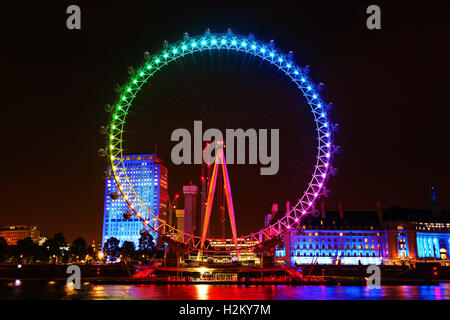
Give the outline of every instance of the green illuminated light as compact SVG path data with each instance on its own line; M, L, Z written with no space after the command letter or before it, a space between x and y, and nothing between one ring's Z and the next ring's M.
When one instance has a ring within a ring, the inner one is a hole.
M133 83L136 84L137 82L137 80L133 80Z
M151 69L152 67L153 66L149 65L148 64L147 69Z
M158 63L160 62L160 59L156 59L155 62Z

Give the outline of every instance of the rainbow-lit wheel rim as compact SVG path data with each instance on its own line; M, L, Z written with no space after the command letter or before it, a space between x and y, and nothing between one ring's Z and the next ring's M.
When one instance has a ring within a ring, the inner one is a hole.
M153 55L146 55L146 61L136 69L132 71L129 79L120 89L118 98L112 108L111 114L107 128L107 145L105 150L111 171L121 195L130 208L130 212L141 219L147 229L158 232L168 243L181 246L185 250L200 250L201 237L186 233L169 225L163 220L154 215L148 206L140 198L130 181L124 164L123 147L123 136L126 117L134 99L146 82L158 71L171 62L186 55L206 50L226 50L250 54L276 66L291 78L307 101L313 115L317 133L317 154L312 177L307 188L296 203L283 218L261 230L251 234L238 238L238 243L246 245L239 248L231 248L227 251L238 251L242 248L254 247L275 239L282 233L299 227L301 217L307 214L315 212L315 203L317 199L326 193L325 185L332 170L331 164L335 148L333 141L335 127L330 120L329 107L324 101L319 91L319 86L315 85L308 76L308 69L299 67L292 59L292 54L287 55L275 48L273 42L267 43L257 40L251 35L247 36L235 35L229 30L224 34L217 34L207 31L202 35L191 37L185 34L183 40L170 45L166 44L163 49ZM207 239L204 251L216 251L209 243L214 239ZM225 239L231 243L233 239Z

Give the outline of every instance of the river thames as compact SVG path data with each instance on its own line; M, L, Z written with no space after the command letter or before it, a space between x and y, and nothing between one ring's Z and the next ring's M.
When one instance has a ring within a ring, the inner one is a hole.
M153 284L131 285L115 285L111 284L99 285L84 282L80 290L71 289L66 287L64 281L52 282L32 280L15 281L0 281L0 299L35 299L68 300L72 299L79 300L172 300L450 300L450 283L442 283L438 286L383 286L379 288L371 288L363 286L301 286L279 285L213 285L209 284L187 285L157 285Z

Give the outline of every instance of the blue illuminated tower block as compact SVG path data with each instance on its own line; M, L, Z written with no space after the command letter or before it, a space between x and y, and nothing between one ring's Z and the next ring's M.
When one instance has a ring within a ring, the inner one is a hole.
M141 154L139 155L124 155L124 165L131 182L135 190L153 213L161 219L167 220L168 202L168 170L163 164L161 159L151 154ZM134 243L137 250L139 244L140 232L143 228L143 222L138 218L133 216L128 220L124 219L123 214L129 210L127 203L120 197L115 200L111 199L110 194L115 192L119 193L114 178L110 177L106 179L105 192L103 228L102 241L102 248L107 240L112 236L120 240L120 246L125 241L130 241ZM152 235L156 245L157 237L157 232L150 232Z

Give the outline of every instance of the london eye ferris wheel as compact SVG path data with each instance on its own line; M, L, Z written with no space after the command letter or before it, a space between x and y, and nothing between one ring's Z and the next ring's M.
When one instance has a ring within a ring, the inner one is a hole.
M315 204L320 197L330 195L325 186L330 176L338 172L332 165L333 158L339 147L334 145L334 132L339 128L331 122L330 113L332 105L324 102L321 92L323 85L314 83L309 75L309 66L301 67L294 61L292 52L286 53L276 48L273 41L267 43L257 40L252 34L245 36L235 34L229 29L224 33L212 33L208 28L203 35L191 36L185 33L183 39L172 44L165 43L164 47L153 54L146 52L144 62L135 69L129 69L130 75L125 84L121 86L115 103L106 108L110 115L108 123L102 130L106 137L106 147L98 152L105 157L111 169L110 173L116 184L118 192L111 194L111 199L123 198L130 210L124 214L128 220L132 215L142 220L143 230L156 231L163 241L184 252L199 250L203 252L216 252L216 248L210 244L213 239L206 239L194 234L190 234L178 229L156 215L147 203L143 200L133 184L126 169L123 152L126 142L124 136L127 116L133 108L133 102L148 82L152 81L154 75L159 72L163 72L166 66L182 57L203 51L226 50L230 52L241 53L259 58L263 62L273 65L293 82L298 92L307 102L314 120L314 129L317 139L315 161L310 179L305 190L299 195L296 203L287 210L283 217L263 228L241 237L227 240L247 244L245 248L270 246L282 234L299 228L302 217L308 214L317 215ZM244 248L237 245L226 249L231 252L239 251Z

